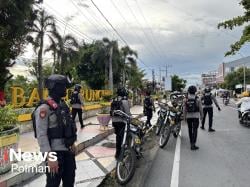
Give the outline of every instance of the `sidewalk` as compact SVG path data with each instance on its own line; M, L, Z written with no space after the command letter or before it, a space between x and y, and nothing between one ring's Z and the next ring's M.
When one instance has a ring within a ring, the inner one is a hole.
M115 160L114 161L115 147L115 136L110 134L114 133L110 122L109 128L105 131L101 130L96 117L92 117L84 120L84 124L87 125L84 129L80 129L80 125L81 124L77 123L78 131L77 149L79 154L76 157L77 162L76 181L76 186L79 186L79 182L80 183L90 184L93 186L92 182L100 182L110 170L114 168ZM30 179L30 181L26 182L26 186L38 186L36 187L44 186L45 179L45 175L41 175L37 178L34 173L12 173L10 172L0 177L0 187L9 186L15 184L19 184L23 181ZM20 134L19 148L23 151L35 152L39 151L39 147L37 141L34 137L34 133L32 132ZM135 106L131 108L131 114L138 114L142 113L142 106ZM39 163L32 163L37 165L41 163ZM82 184L80 186L84 186Z

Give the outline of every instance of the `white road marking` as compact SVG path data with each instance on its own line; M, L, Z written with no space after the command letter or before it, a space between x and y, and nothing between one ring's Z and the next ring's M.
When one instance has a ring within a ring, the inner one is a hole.
M180 157L181 141L181 130L180 133L177 139L175 153L173 167L172 171L171 182L170 187L178 187L179 183L179 175L180 161Z

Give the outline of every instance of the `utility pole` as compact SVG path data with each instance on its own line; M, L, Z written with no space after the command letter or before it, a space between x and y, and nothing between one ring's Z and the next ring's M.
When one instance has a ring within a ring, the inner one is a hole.
M244 93L246 90L246 69L245 71L246 68L245 63L243 68L245 69L243 69L244 75L244 84L243 82L244 86Z
M152 70L152 80L153 92L155 91L155 73L153 68Z
M161 90L162 83L161 85L162 81L161 72L161 68L159 68L159 72L160 80L159 79L160 87L160 92L162 89Z
M110 49L109 64L109 88L113 93L113 76L112 61L113 51L113 47L112 45Z
M166 64L166 74L165 81L165 85L164 86L166 90L167 88L166 84L167 80L168 74L168 69L172 67L172 65L170 65Z

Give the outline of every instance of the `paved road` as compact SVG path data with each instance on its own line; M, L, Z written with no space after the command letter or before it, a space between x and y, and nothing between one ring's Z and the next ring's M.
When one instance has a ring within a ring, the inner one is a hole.
M155 158L155 160L145 182L144 186L149 187L155 186L160 187L165 187L169 186L174 187L250 187L250 129L239 125L237 117L237 111L232 107L233 105L225 107L221 104L222 111L218 112L216 108L214 108L215 113L214 116L214 127L217 131L214 133L208 133L208 131L199 130L197 145L201 148L197 151L191 151L190 148L187 127L184 123L182 127L181 139L179 137L180 145L180 162L174 162L176 147L176 140L172 136L165 149L159 149ZM175 167L173 172L173 166Z

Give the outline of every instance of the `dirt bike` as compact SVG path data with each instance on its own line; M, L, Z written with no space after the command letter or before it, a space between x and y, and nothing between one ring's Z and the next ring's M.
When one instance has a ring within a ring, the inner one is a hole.
M122 185L126 184L130 181L134 174L135 173L136 163L137 158L143 157L142 156L142 143L145 132L143 132L143 123L135 123L133 119L125 113L124 112L119 110L115 110L114 113L115 116L119 116L125 120L125 127L122 144L121 148L121 152L118 159L117 158L116 171L116 179L118 183Z
M172 107L168 107L167 114L163 124L163 126L160 132L160 137L159 144L160 148L164 148L168 142L169 139L171 134L172 133L175 138L177 138L181 129L181 117L182 113L183 112L179 111L172 110Z
M158 136L159 135L163 125L167 112L167 108L166 108L165 104L161 104L163 105L159 105L160 109L158 112L158 117L155 127L155 134Z

